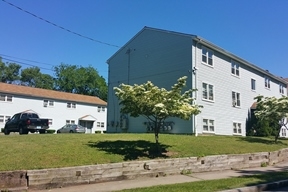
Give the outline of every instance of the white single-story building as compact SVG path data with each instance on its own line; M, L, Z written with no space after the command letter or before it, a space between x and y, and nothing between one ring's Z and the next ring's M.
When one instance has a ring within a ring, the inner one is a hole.
M66 124L71 123L79 124L87 128L85 133L95 133L95 131L101 132L106 131L107 103L99 98L94 96L89 96L58 91L36 88L25 86L4 83L0 83L0 128L4 128L5 122L16 113L27 111L31 111L37 113L40 117L49 119L49 129L57 130Z

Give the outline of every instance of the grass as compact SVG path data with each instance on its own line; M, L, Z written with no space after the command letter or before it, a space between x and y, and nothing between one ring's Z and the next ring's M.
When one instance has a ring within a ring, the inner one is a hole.
M222 136L203 136L197 137L189 135L177 135L161 134L159 139L163 153L159 156L155 155L155 142L153 134L32 134L24 135L12 134L8 136L0 135L0 154L1 160L0 167L0 171L15 170L25 170L50 168L97 164L150 159L159 158L197 157L210 155L227 154L238 154L254 152L267 152L277 150L288 147L288 140L281 140L276 144L269 138L242 137Z
M160 185L152 187L138 188L126 190L122 190L122 192L158 192L163 192L167 191L172 192L181 192L185 191L194 192L209 192L225 190L256 185L276 181L283 180L288 178L288 173L287 171L285 172L275 172L256 175L238 177L225 179L214 180L210 180L194 182L177 184L165 185Z

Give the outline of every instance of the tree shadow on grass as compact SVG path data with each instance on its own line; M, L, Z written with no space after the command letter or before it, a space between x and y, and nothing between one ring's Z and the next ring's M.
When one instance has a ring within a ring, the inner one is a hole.
M259 137L251 137L247 136L245 137L239 137L239 140L248 142L253 143L260 143L270 145L280 144L281 145L287 145L287 143L282 142L281 139L278 139L277 143L275 143L274 139L271 138L271 139Z
M90 141L87 145L93 148L97 148L100 150L104 151L109 154L116 154L124 156L124 160L126 161L131 160L137 160L146 158L150 159L161 158L167 158L168 156L166 155L167 151L167 148L171 146L167 145L164 145L159 143L159 148L162 149L160 153L155 143L143 140L131 141L116 140L118 141L102 141L94 142Z

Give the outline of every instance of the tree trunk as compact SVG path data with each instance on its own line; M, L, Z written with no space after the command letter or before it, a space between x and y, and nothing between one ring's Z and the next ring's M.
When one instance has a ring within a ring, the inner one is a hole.
M282 127L281 125L275 136L275 143L277 143L281 130L281 126Z
M156 119L155 123L155 127L154 131L155 135L156 147L158 155L161 154L161 149L159 143L159 133L161 124L160 120L159 123Z

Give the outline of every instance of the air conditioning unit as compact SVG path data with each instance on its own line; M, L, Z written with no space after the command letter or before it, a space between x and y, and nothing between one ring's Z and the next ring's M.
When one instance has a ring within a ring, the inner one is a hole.
M237 103L234 99L232 102L232 106L234 107L238 104Z

